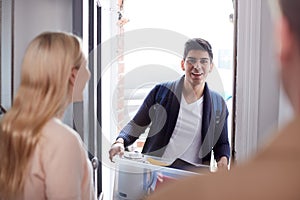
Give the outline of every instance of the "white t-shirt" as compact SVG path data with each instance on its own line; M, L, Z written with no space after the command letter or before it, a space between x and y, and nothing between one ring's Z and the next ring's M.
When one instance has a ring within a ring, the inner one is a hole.
M183 95L182 95L181 99L180 108L176 124L172 135L164 153L162 157L166 159L174 161L179 158L193 164L198 164L202 161L198 157L201 141L202 114L203 112L203 96L198 100L190 104L187 103Z

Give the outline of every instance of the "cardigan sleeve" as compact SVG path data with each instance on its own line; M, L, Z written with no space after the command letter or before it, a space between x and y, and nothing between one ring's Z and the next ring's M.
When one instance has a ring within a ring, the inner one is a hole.
M214 151L214 156L217 162L219 161L221 157L226 156L229 162L230 154L230 148L228 136L228 129L227 125L228 113L227 106L226 108L226 115L224 123L221 134L216 143L213 149Z
M141 134L145 132L145 131L151 123L151 119L149 115L149 111L152 106L155 102L155 96L159 86L157 85L151 90L140 107L133 119L128 122L123 128L120 132L119 136L116 139L121 138L124 140L124 146L126 147L132 144Z

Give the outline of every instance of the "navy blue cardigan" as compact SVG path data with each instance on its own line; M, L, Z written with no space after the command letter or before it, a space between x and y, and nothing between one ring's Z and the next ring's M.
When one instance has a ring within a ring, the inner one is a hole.
M174 130L178 116L180 105L184 76L179 79L179 80L156 85L150 92L145 99L143 103L134 117L121 131L118 138L123 138L125 147L131 145L148 127L150 128L142 152L146 154L160 157L162 156ZM227 122L228 112L226 105L222 97L208 88L207 84L205 84L204 93L202 122L201 139L199 142L208 141L205 148L206 150L199 152L199 156L203 163L210 161L212 148L214 151L214 156L217 161L223 156L226 156L229 161L230 153L230 148L228 138ZM209 131L212 113L211 93L214 93L225 106L224 122L218 134L214 133L214 127L213 131Z

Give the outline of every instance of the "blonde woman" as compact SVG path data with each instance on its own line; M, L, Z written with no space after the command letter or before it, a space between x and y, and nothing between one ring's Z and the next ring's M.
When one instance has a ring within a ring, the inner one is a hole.
M59 32L47 32L39 35L29 44L23 59L21 75L21 83L14 100L12 107L4 116L1 122L0 137L0 200L21 199L29 200L56 199L80 199L85 200L94 199L92 176L92 167L78 133L61 122L61 118L67 105L72 102L82 100L82 93L86 83L89 79L90 73L86 65L86 59L81 47L81 41L71 34Z

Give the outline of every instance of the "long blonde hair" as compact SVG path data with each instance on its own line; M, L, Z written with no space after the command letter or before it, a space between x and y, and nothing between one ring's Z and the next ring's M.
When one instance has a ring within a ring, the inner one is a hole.
M45 32L36 37L29 45L23 59L21 75L21 83L13 102L12 108L6 113L1 122L0 133L0 199L13 199L22 194L26 177L28 170L28 163L40 138L41 130L47 121L64 111L65 107L70 103L72 94L69 77L73 68L78 69L87 63L81 47L81 41L77 37L67 33L59 32Z

